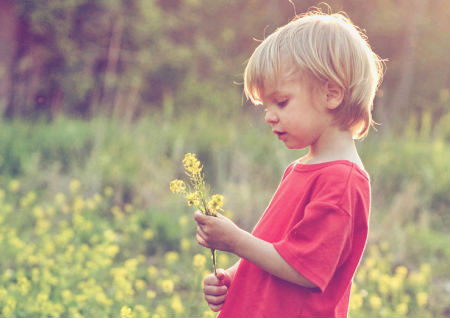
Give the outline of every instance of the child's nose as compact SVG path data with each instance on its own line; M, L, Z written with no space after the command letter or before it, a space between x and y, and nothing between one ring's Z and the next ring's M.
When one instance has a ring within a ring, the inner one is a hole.
M267 110L266 111L265 116L265 120L268 124L272 124L277 122L278 121L278 117L274 112Z

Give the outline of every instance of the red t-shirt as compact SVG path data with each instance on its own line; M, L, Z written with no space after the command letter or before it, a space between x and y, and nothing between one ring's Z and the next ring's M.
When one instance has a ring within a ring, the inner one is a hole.
M347 316L352 279L362 255L367 238L370 203L370 183L368 175L355 164L345 160L308 165L292 164L286 169L281 182L268 207L253 231L253 235L261 239L272 243L281 256L298 272L319 287L313 289L300 286L276 277L244 259L240 263L228 292L226 300L218 317L223 318L255 317L286 318L290 317L319 318L343 317Z

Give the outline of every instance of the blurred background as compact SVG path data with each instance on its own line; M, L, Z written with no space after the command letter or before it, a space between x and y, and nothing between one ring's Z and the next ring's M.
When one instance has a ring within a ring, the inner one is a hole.
M196 245L192 210L179 198L170 193L168 185L172 179L183 176L181 160L186 152L196 152L205 167L207 183L226 197L226 214L242 227L250 231L268 203L286 166L303 152L287 150L264 125L262 109L250 105L243 95L242 77L246 62L260 40L318 1L195 0L40 0L0 0L0 297L1 317L169 317L213 317L202 298L201 278L212 269L209 251ZM350 307L350 317L448 317L450 313L450 260L449 227L450 191L449 39L450 10L448 0L343 0L328 2L333 12L344 10L367 35L374 51L387 61L385 78L375 100L374 117L379 124L357 147L372 178L373 199L369 242L354 282ZM218 267L231 266L237 258L219 252Z

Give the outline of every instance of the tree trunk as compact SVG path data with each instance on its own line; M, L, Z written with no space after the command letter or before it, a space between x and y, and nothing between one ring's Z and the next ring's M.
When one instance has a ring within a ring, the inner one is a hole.
M13 86L13 80L14 66L16 63L17 42L16 37L18 30L18 20L16 15L14 3L9 1L0 0L0 115L4 115L9 112L14 112L9 108L13 107L10 102L12 96Z
M115 103L115 99L118 92L117 82L117 66L120 58L121 42L123 27L123 23L121 15L118 13L111 15L111 30L110 41L107 54L107 63L105 71L103 97L100 101L100 107L105 108L109 108L111 113L114 111Z
M400 79L396 88L392 94L392 98L387 109L396 109L396 113L403 118L406 118L402 115L409 111L412 111L410 99L414 83L416 56L416 52L419 33L418 25L422 18L425 9L426 1L420 0L415 0L407 3L410 8L411 9L407 11L412 13L408 26L409 26L405 42L403 48L401 71ZM391 118L391 120L396 120L399 118Z

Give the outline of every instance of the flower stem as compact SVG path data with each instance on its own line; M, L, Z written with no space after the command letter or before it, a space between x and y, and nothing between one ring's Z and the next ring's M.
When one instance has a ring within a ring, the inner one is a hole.
M215 276L217 277L216 264L216 251L215 249L211 249L212 257L212 259L214 271Z

